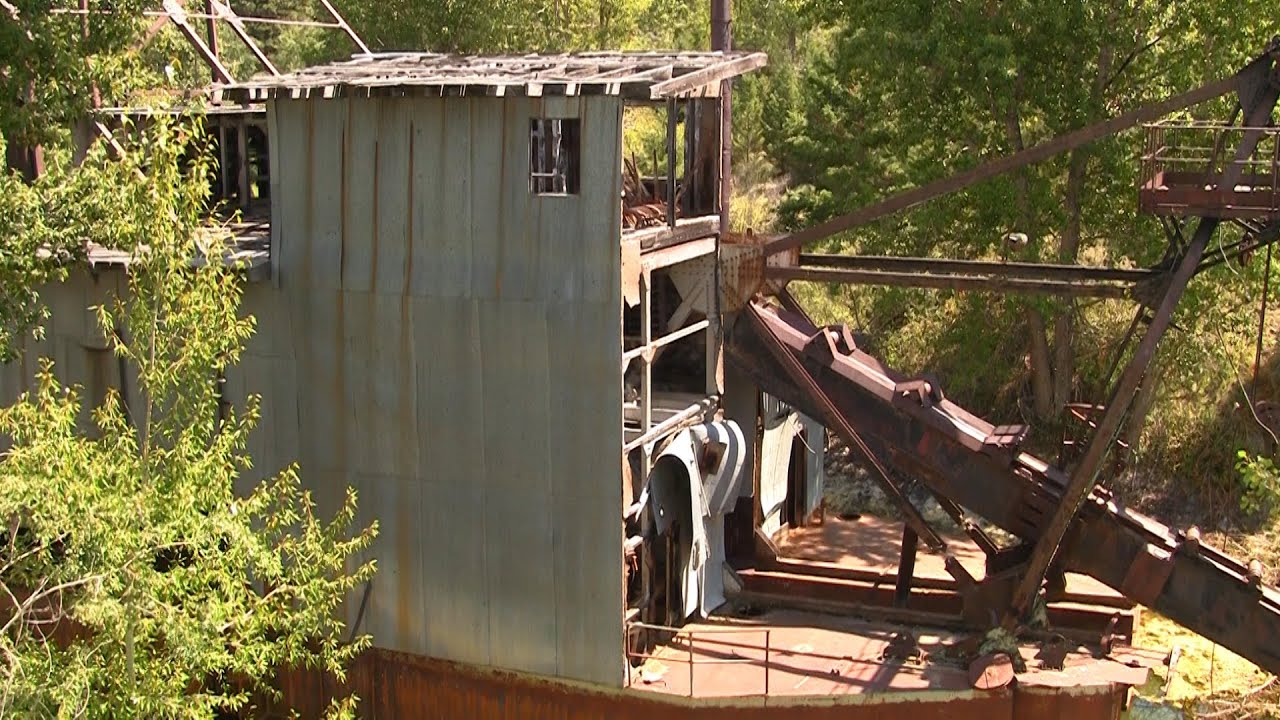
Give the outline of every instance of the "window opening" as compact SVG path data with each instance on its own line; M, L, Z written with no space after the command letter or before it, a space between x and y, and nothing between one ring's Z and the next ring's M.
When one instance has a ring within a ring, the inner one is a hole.
M535 194L577 194L579 190L579 133L580 123L579 119L533 118L530 123L530 191Z

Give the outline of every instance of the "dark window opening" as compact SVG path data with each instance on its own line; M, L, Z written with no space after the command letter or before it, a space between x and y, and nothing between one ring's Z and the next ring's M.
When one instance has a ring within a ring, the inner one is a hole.
M535 194L577 194L579 190L580 158L580 121L575 119L532 118L530 124L530 191Z

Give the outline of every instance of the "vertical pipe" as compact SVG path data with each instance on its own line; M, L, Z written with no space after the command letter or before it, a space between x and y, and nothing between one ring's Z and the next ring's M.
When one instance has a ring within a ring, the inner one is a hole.
M722 232L727 231L729 224L729 213L731 192L732 116L731 80L721 81L719 110L720 118L720 150L719 195L720 216ZM711 50L728 52L732 47L732 35L731 0L711 0Z
M694 632L688 631L688 657L689 679L689 696L691 699L694 695Z
M247 126L242 118L236 124L236 137L237 145L239 206L243 209L247 209L250 203L249 168L247 133Z
M676 223L676 138L678 111L676 98L668 98L667 103L666 149L667 155L666 178L666 199L667 223L669 227L674 228Z
M719 131L720 159L717 185L719 196L719 232L716 236L715 259L712 276L713 284L713 302L708 313L711 324L706 335L709 348L714 342L715 350L711 371L717 391L724 386L723 355L720 351L722 344L723 333L721 324L722 308L720 295L721 277L720 248L723 234L729 230L731 195L732 106L731 97L732 84L730 80L723 80L720 87L719 108ZM732 0L711 0L711 49L726 52L732 50Z
M637 360L641 363L641 392L640 402L641 408L641 435L648 433L652 426L652 382L651 363L653 355L651 347L652 339L652 308L651 275L647 270L642 273L640 280L641 328L641 340L644 351ZM642 483L647 481L652 468L652 459L648 444L642 444L640 448L642 461L641 465Z
M1256 394L1258 381L1265 328L1268 297L1271 269L1273 243L1267 243L1266 266L1264 272L1264 280L1259 311L1259 325L1256 339L1255 358L1251 390Z
M904 524L897 580L894 596L894 607L905 608L908 603L914 571L919 536L909 524Z
M765 629L765 636L764 671L764 695L767 697L770 691L769 679L770 659L771 635L771 630Z
M230 154L228 144L228 133L224 124L217 122L216 126L217 130L218 142L220 189L220 200L228 199L231 195Z

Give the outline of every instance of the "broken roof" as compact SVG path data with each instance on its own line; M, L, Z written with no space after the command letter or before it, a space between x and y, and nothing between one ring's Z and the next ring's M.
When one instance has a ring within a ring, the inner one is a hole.
M522 95L527 96L597 94L619 95L633 99L653 100L676 97L717 96L720 82L766 65L767 55L757 52L585 52L573 54L484 56L408 53L356 55L350 60L308 68L287 75L259 77L246 82L222 86L221 93L236 100L251 101L272 98L301 98L384 95Z

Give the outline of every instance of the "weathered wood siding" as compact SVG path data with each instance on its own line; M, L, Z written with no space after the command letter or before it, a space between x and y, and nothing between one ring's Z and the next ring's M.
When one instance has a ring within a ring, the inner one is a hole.
M261 422L251 441L255 479L296 461L322 510L332 512L350 485L358 491L362 523L378 520L382 531L371 552L379 565L360 628L386 649L617 685L622 683L621 470L619 175L621 110L617 97L576 98L389 98L277 101L269 111L273 146L273 280L247 286L244 308L258 319L258 330L240 366L228 373L228 396L239 406L248 392L262 395ZM119 384L116 359L108 352L85 349L90 307L124 281L111 271L94 280L82 272L44 295L54 311L47 338L22 361L0 370L0 399L11 400L29 381L38 354L54 357L63 379L84 385L90 399ZM581 195L539 198L528 191L528 121L535 117L581 117ZM352 620L361 601L359 594L348 604Z
M264 431L254 453L267 468L299 458L305 480L325 507L334 508L347 484L358 489L363 519L378 519L382 532L372 553L380 564L362 626L381 648L614 684L622 678L620 477L616 448L621 446L619 184L621 110L617 98L481 98L381 98L275 102L270 111L276 161L272 192L275 283L251 288L246 305L260 317L260 334L245 365L245 389L264 392ZM582 193L571 197L533 197L528 180L530 117L581 117Z

